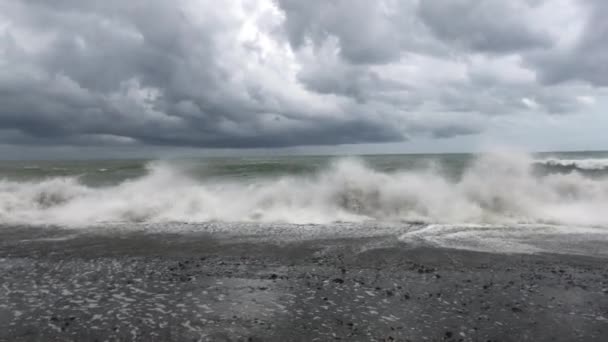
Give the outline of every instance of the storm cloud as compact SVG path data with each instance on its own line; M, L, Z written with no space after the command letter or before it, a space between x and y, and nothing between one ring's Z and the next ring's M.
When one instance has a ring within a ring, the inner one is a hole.
M206 0L86 1L0 0L0 143L22 145L67 145L71 146L158 145L219 148L270 147L396 142L423 136L439 139L481 133L495 118L576 113L595 104L608 85L608 27L604 19L608 11L605 1L535 0L500 1L448 0L415 1L319 0L229 0L221 2Z

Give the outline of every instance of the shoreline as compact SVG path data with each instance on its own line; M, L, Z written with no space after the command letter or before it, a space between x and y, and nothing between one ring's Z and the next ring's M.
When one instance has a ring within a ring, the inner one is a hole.
M608 266L606 258L557 254L498 254L409 245L390 236L282 241L263 239L229 239L210 233L149 234L142 232L115 234L76 233L72 231L16 228L0 231L0 280L0 340L23 341L52 340L130 340L152 341L175 340L215 341L220 340L266 341L296 340L477 341L604 341L608 336Z

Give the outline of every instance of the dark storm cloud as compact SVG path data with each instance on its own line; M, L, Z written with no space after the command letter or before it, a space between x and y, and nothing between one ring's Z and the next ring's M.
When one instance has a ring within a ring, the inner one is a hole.
M448 125L441 127L431 131L432 136L436 138L448 138L453 137L459 135L466 135L478 133L480 131L472 127L467 126L451 125Z
M285 24L290 42L296 48L300 48L309 38L316 44L321 44L330 36L338 37L340 45L340 52L344 58L354 63L363 64L385 62L397 59L401 52L401 44L403 37L403 32L396 30L400 22L404 24L403 17L404 13L398 8L389 13L384 12L376 2L363 0L335 0L331 1L317 0L308 1L290 0L279 0L279 4L284 11L287 19Z
M263 1L233 0L219 5L214 1L162 1L0 0L0 142L47 145L155 145L209 147L272 147L400 141L417 134L440 138L479 133L491 116L530 111L565 113L577 111L582 103L576 98L606 84L606 25L602 20L608 8L602 1L588 2L590 10L582 35L569 49L557 48L556 34L537 22L552 13L536 14L544 1L487 1L457 0L443 1L291 0ZM586 88L565 86L571 79L590 85Z
M102 2L61 1L51 4L45 1L27 1L20 3L1 3L5 13L11 13L12 26L21 28L48 41L42 51L31 52L19 39L17 30L8 28L3 37L3 57L11 67L0 72L0 127L18 130L23 133L18 142L23 142L29 136L35 141L66 143L96 135L124 137L146 144L179 145L210 147L271 147L310 144L330 144L403 140L399 131L372 118L332 115L316 116L256 84L234 85L232 70L223 65L224 52L217 44L223 32L232 29L230 20L225 18L217 11L194 23L184 8L167 1ZM272 116L271 125L260 120Z
M564 90L558 83L569 79L562 74L574 73L571 78L581 77L597 86L604 79L606 63L592 63L603 59L598 53L585 57L581 56L581 64L571 55L563 57L556 44L561 34L550 31L563 28L558 24L548 27L542 23L555 15L551 10L565 5L543 1L513 1L443 0L380 2L339 0L302 2L294 0L277 0L286 15L285 29L291 45L296 49L305 49L310 44L317 54L316 62L305 66L300 74L300 80L311 90L326 94L330 93L348 96L360 102L367 102L374 99L387 103L400 104L399 108L412 111L421 110L424 104L434 104L442 111L471 112L487 115L506 114L528 110L556 113L577 112L581 105L577 98L578 89ZM433 74L437 63L415 65L421 56L455 64L462 63L465 70L462 79L454 80L447 78L441 81L411 80L405 75L397 82L390 83L380 70L383 64L395 63L414 68L424 68L424 72ZM604 51L608 44L599 41L603 36L603 24L594 24L592 19L586 26L595 28L596 32L585 32L579 44L587 44L590 51ZM481 70L476 60L477 55L501 61L511 57L509 65L497 64ZM513 81L508 74L515 67L532 74L526 81ZM327 61L326 50L334 45L339 59ZM453 129L454 134L478 131L471 129ZM557 80L552 84L538 83L539 78ZM542 56L543 61L535 65L530 64L536 56ZM449 125L438 130L451 131ZM602 18L601 14L596 14L593 18ZM569 66L564 68L563 61Z
M526 2L494 0L483 1L475 0L432 0L420 2L419 12L422 19L440 39L455 43L474 50L496 53L503 53L528 49L547 47L551 45L551 39L546 33L532 28L522 16L527 6Z

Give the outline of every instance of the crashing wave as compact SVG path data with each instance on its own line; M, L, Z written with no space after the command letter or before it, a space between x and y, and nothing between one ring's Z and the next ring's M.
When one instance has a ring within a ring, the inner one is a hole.
M444 176L434 168L382 172L374 170L358 159L337 159L328 167L313 174L304 175L278 176L268 179L225 180L197 178L175 163L155 162L148 165L148 172L145 176L102 188L89 187L73 177L54 178L33 182L0 181L0 222L7 224L49 224L86 226L102 222L273 222L322 224L336 222L395 221L442 223L462 222L511 224L516 223L545 223L587 225L608 225L608 181L586 177L578 173L537 175L533 170L534 161L529 156L508 154L483 155L473 162L457 180Z

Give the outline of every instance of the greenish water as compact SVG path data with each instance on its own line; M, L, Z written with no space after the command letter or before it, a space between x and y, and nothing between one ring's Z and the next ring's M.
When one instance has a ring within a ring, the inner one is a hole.
M76 177L84 184L91 186L109 186L118 184L126 180L136 179L149 173L152 166L160 162L178 167L197 179L225 178L242 179L269 178L290 175L311 175L328 168L337 160L348 158L358 160L375 171L391 173L403 170L411 170L432 168L450 179L457 179L476 158L474 154L417 154L415 155L388 155L338 156L317 156L228 158L182 159L172 159L160 161L137 159L106 160L50 161L0 161L0 178L15 181L33 181L58 177ZM562 160L599 160L606 159L606 168L608 168L608 152L556 152L535 154L532 158L539 160L551 159ZM584 168L573 165L569 166L546 165L546 171L550 171L551 167L560 172L577 170L582 172L591 173L604 171L603 167Z

